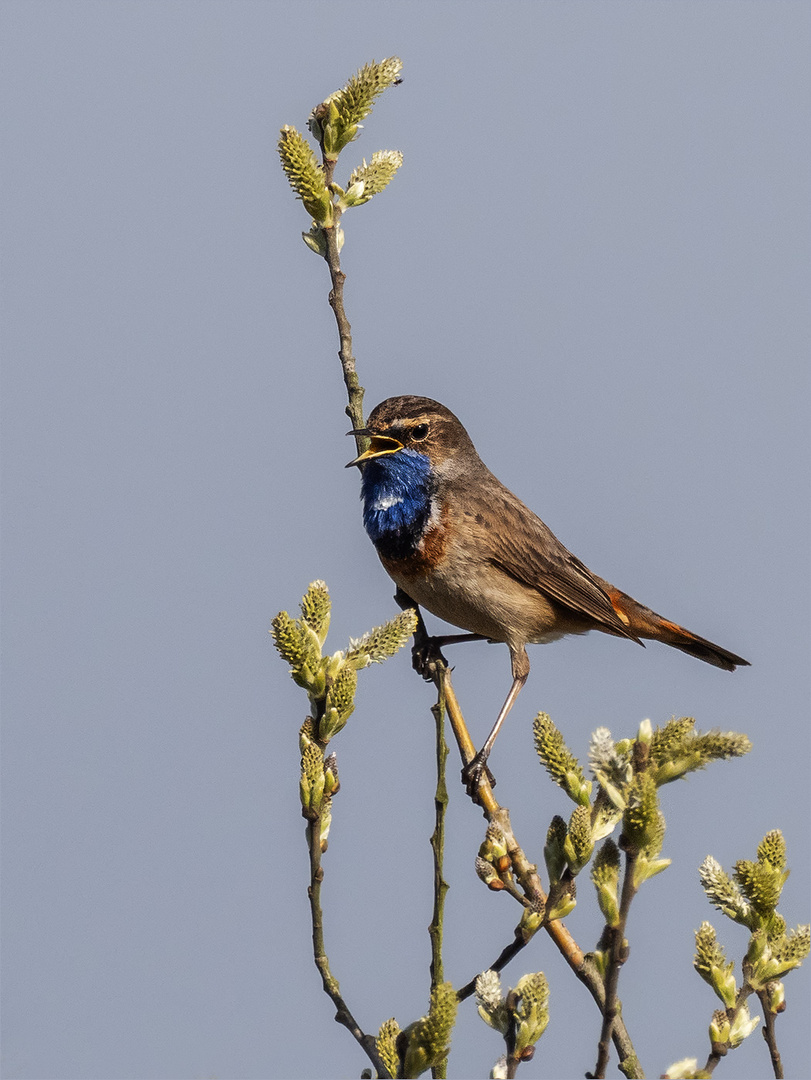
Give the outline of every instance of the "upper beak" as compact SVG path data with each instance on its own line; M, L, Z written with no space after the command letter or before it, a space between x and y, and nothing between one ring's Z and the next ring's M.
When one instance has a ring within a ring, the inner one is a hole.
M395 438L375 433L366 428L352 430L346 434L355 435L365 435L371 438L369 447L357 457L348 463L346 467L360 465L364 462L390 453L395 453L403 448L403 444Z

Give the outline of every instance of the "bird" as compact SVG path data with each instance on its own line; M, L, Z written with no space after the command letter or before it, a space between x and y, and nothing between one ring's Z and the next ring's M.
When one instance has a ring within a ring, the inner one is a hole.
M469 791L475 789L499 731L530 673L527 644L545 644L566 636L595 630L642 644L644 639L660 641L728 672L750 662L654 612L591 571L559 541L547 525L488 470L461 421L445 405L426 397L406 395L388 398L372 409L364 426L347 433L368 438L368 447L345 466L360 468L364 526L387 573L412 602L467 633L439 638L439 644L481 639L507 644L511 661L512 685L487 739L462 774Z

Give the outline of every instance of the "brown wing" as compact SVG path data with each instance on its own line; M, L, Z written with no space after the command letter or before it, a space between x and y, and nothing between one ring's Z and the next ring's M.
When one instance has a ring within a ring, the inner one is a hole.
M602 630L639 641L638 637L627 627L615 610L607 593L598 580L579 559L569 552L544 523L506 488L497 481L498 495L485 506L477 496L477 488L470 488L468 494L474 501L487 528L490 561L503 572L530 588L536 589L563 605L596 621ZM486 486L491 494L496 495L492 482Z

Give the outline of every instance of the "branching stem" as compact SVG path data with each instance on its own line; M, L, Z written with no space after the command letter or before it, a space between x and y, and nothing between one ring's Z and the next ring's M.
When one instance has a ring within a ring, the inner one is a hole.
M784 1076L781 1057L776 1040L776 1028L775 1024L776 1016L769 1003L769 992L765 989L757 993L764 1015L763 1037L767 1044L769 1051L773 1070L776 1080L781 1080Z
M764 1026L762 1031L769 1050L775 1080L782 1080L784 1075L781 1057L777 1045L775 1024L776 1014L770 1009L768 989L756 992L764 1012ZM725 1011L730 1024L734 1023L741 1009L745 1007L748 999L755 991L746 979L738 991L734 1005ZM701 1072L712 1075L715 1068L732 1047L729 1043L713 1043L711 1051Z
M515 1013L516 995L512 990L507 996L507 1009L510 1017L507 1031L504 1036L506 1052L506 1074L507 1080L514 1080L520 1061L515 1052L517 1037L517 1019Z
M444 981L442 950L444 905L445 897L449 887L443 876L444 845L445 835L445 817L448 801L445 773L445 764L448 754L448 748L444 736L444 724L445 712L443 695L441 693L433 710L436 726L437 785L435 795L435 827L430 841L433 853L434 875L434 899L432 919L429 929L431 944L431 984L433 988Z
M347 1028L365 1052L379 1077L389 1077L389 1073L378 1053L374 1037L363 1033L341 995L338 982L331 972L324 942L323 915L320 901L321 885L324 875L321 863L321 817L307 823L307 838L310 860L310 884L308 890L310 904L314 961L322 979L323 988L336 1006L335 1020Z
M444 703L464 766L474 758L476 752L452 684L450 669L439 651L430 647L430 639L420 614L415 638L415 657L429 657L427 663L420 665L424 677L433 681ZM512 829L508 809L500 806L485 772L478 783L477 800L487 820L498 824L504 835L514 874L529 901L545 905L547 899L535 865L529 862ZM573 972L589 991L600 1009L604 1011L606 995L602 978L594 965L586 958L561 919L544 923L544 927ZM620 1067L628 1078L645 1076L639 1067L634 1048L621 1016L616 1014L610 1034L621 1062ZM523 948L525 941L515 941L506 947L491 967L499 972ZM417 606L404 592L398 590L394 599L404 609ZM459 1001L468 997L475 991L475 977L458 992Z
M597 1062L593 1076L597 1080L605 1077L613 1034L619 1019L619 1001L617 995L620 970L627 957L627 947L625 939L625 933L630 907L637 890L633 880L638 855L637 851L627 851L626 862L619 912L619 923L611 932L608 966L605 983L605 1000L603 1008L603 1020L598 1049Z
M430 969L432 989L444 981L442 950L443 940L445 898L449 887L443 876L445 822L448 800L446 781L446 761L449 751L444 735L445 706L444 696L441 692L432 710L436 723L436 745L437 785L435 793L435 827L430 841L433 855L434 875L434 899L432 919L429 929L431 945L431 962ZM432 1067L432 1077L436 1080L443 1080L447 1075L447 1057L439 1064Z
M336 1006L335 1020L346 1027L363 1049L373 1066L378 1077L389 1077L389 1073L378 1053L375 1038L362 1031L341 995L338 982L331 972L324 942L323 918L320 900L323 871L321 864L321 817L307 823L307 838L310 860L310 882L308 893L310 902L314 961L321 975L323 987ZM325 257L333 284L328 299L335 315L340 341L339 357L341 361L349 402L346 410L354 428L363 427L362 401L363 391L358 382L354 358L352 352L351 326L346 315L343 300L344 274L341 268L338 247L338 226L340 219L340 209L335 207L334 226L323 229L326 251ZM335 164L324 155L323 160L327 184L332 182ZM356 444L360 451L360 441L356 436Z
M334 222L332 226L323 230L326 248L325 258L330 274L332 286L329 296L329 303L334 313L338 330L340 346L338 355L341 363L348 399L346 411L354 430L363 426L363 406L364 390L358 379L352 347L351 326L345 311L343 295L346 276L341 267L338 241L341 212L337 205L334 209ZM336 162L323 155L323 164L327 186L332 183ZM360 452L362 446L356 436L356 443Z

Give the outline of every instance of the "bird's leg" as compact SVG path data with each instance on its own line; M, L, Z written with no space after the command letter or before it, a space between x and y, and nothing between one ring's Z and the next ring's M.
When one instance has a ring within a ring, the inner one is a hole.
M418 621L414 637L414 644L412 650L412 663L415 670L428 682L432 677L429 666L438 659L446 662L440 650L446 645L473 640L484 640L483 635L465 633L456 635L434 636L428 634L419 606L398 586L394 599L403 610L416 609Z
M430 667L438 658L448 665L441 651L444 646L472 640L484 640L483 635L467 634L436 636L428 635L422 622L422 633L420 633L419 623L412 651L412 662L414 669L428 681L432 678Z
M473 633L465 633L462 634L437 636L431 639L439 644L440 648L448 645L471 641L487 640L484 635Z
M395 601L403 610L414 609L417 615L417 625L414 635L414 643L412 647L412 667L427 681L431 681L433 664L439 659L444 660L435 639L428 634L421 611L417 603L403 590L398 586L394 596Z
M482 771L487 768L486 763L500 729L515 701L526 680L527 676L514 679L510 691L484 744L474 757L462 770L462 779L468 792L471 796L475 793ZM494 785L493 780L488 768L488 776Z
M513 681L509 693L485 742L473 759L462 770L462 779L470 796L474 796L482 772L486 767L486 763L500 729L529 675L529 661L525 648L521 647L519 651L511 649ZM492 776L488 770L488 777Z

